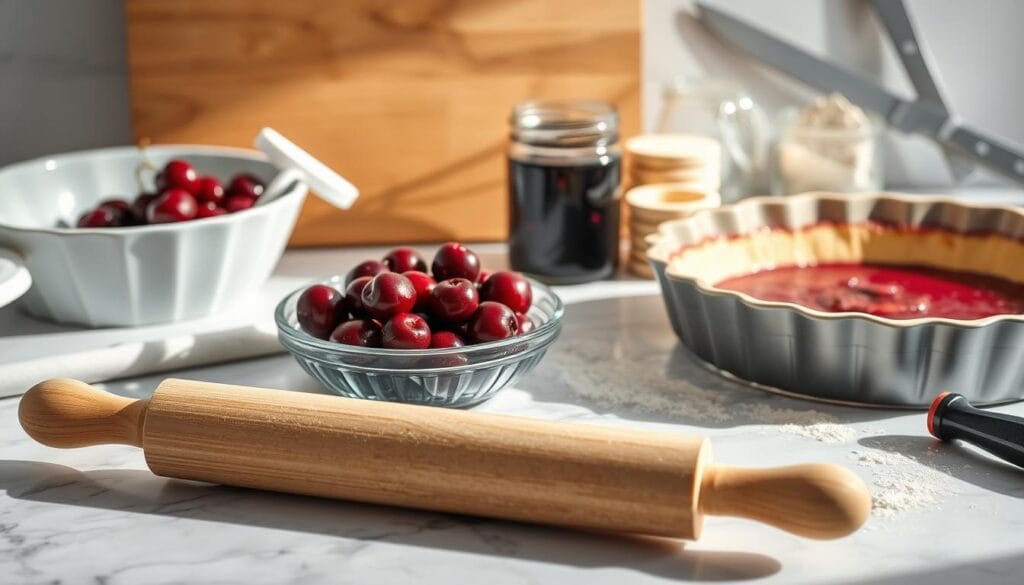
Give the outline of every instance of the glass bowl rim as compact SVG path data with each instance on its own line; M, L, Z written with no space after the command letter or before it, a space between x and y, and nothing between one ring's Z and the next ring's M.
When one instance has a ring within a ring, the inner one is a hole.
M427 357L434 356L483 354L489 351L542 339L558 330L566 308L559 295L550 287L530 277L526 277L532 288L541 290L554 301L554 308L547 320L528 333L496 341L451 348L432 348L417 350L374 348L368 348L337 343L315 337L288 322L285 316L285 309L291 302L297 302L298 296L308 287L317 284L330 285L335 282L344 281L340 274L306 283L284 296L275 308L274 317L278 332L293 341L316 349L333 353L370 356L409 357Z

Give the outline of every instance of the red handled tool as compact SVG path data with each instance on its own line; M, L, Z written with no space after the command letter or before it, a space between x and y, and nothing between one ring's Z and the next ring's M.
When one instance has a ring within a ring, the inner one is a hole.
M1013 464L1024 467L1024 418L1000 413L989 412L973 407L963 395L945 392L937 396L931 405L927 418L927 426L930 433L935 437L943 441L958 439L971 443Z

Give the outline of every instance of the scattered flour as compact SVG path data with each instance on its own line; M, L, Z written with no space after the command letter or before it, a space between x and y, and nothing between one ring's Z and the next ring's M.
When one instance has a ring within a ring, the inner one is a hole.
M835 423L822 422L808 425L786 424L779 429L784 432L814 439L821 442L830 443L845 443L853 440L856 436L856 432L851 428L847 426Z
M639 352L626 358L636 363L630 368L592 368L592 364L609 358L624 359L625 355L608 356L596 351L592 353L588 344L584 342L574 348L567 361L579 361L568 365L578 377L570 387L576 395L610 410L626 409L669 418L676 422L694 424L748 423L765 426L765 432L778 432L803 437L824 443L843 444L854 442L860 433L851 426L842 424L826 412L773 407L762 401L752 401L737 392L704 389L679 379L668 379L664 374L664 364L659 362L659 352ZM948 475L932 465L902 454L875 450L852 451L858 464L870 469L873 486L873 515L877 518L890 518L909 510L936 506L953 493ZM869 434L882 435L884 431L874 428L861 431ZM624 391L632 388L643 388L642 392Z
M907 510L935 506L953 493L948 476L940 471L903 454L877 451L853 451L859 465L871 468L875 488L873 492L873 512L877 517L890 518Z
M718 423L743 421L758 424L770 425L784 433L800 436L827 443L841 443L850 441L856 437L854 429L837 423L832 415L814 410L801 410L773 407L763 403L748 403L738 402L733 394L699 388L684 381L673 381L673 391L659 392L655 386L647 386L644 393L623 392L620 387L609 384L608 380L594 380L594 383L575 386L572 391L579 396L592 401L605 408L627 408L646 413L666 416L677 420ZM644 383L633 380L630 384Z

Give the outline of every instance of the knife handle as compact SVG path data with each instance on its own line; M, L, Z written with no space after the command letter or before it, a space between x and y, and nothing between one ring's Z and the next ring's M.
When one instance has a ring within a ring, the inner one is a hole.
M945 138L944 142L953 146L970 158L1020 183L1024 183L1024 155L1013 148L990 138L970 128L955 125Z

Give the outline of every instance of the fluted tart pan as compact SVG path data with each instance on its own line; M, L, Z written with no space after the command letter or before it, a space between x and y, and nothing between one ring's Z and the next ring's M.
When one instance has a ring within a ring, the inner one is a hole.
M648 259L658 279L672 327L684 345L717 370L754 383L801 396L846 403L925 408L939 391L956 391L983 405L1024 399L1024 315L1000 315L974 320L937 318L895 319L854 312L824 312L793 303L760 300L744 293L714 287L723 279L777 266L845 262L916 265L994 276L1024 284L1024 211L1011 207L973 205L946 198L884 194L851 195L812 193L794 196L757 198L660 225L659 232L649 237Z

